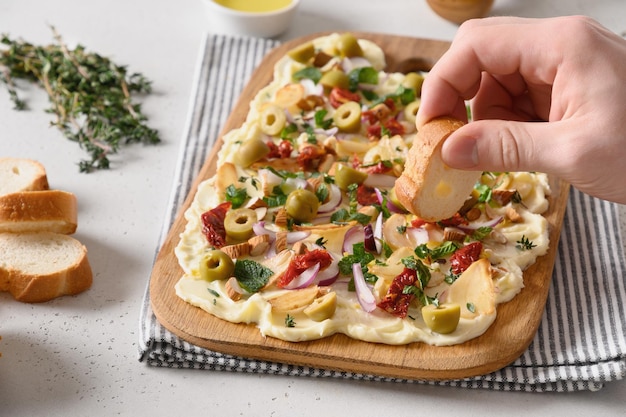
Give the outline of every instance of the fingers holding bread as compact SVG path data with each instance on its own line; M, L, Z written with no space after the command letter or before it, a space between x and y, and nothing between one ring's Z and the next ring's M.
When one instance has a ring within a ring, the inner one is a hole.
M465 201L470 195L475 183L479 180L482 172L458 170L448 167L441 158L441 149L444 141L456 130L465 124L462 121L447 117L440 117L432 120L419 128L406 160L404 171L395 184L395 192L399 201L405 208L425 221L436 221L452 217L462 206Z
M0 291L7 291L18 301L33 303L47 301L60 296L77 294L89 288L92 284L93 274L87 256L87 250L78 240L70 236L77 230L77 200L74 194L59 190L50 190L45 169L38 162L26 159L0 158Z

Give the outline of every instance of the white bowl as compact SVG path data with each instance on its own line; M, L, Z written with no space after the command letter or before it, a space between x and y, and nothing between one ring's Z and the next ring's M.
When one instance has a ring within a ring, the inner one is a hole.
M220 33L258 37L273 37L279 35L288 29L299 6L300 0L292 0L289 5L279 10L268 12L244 12L235 10L221 5L212 0L202 0L204 4L209 22L208 31L215 33Z

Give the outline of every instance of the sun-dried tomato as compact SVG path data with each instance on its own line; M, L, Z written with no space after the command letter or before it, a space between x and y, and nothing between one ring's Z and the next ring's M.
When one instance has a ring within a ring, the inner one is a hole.
M417 228L421 227L427 223L429 223L420 218L416 218L411 221L411 226Z
M324 150L316 146L306 146L302 148L296 158L299 165L304 171L312 171L316 169L321 159L325 154Z
M343 104L352 101L360 103L361 99L360 95L338 87L334 87L329 94L329 101L331 105L335 108L339 108Z
M385 162L385 161L381 161L377 163L366 168L366 172L370 174L382 174L388 172L392 170L392 168L391 164Z
M272 140L266 142L267 146L269 147L270 151L266 157L267 159L278 158L289 158L293 149L291 142L287 140L281 141L277 146Z
M231 206L231 202L225 202L206 212L201 215L202 227L202 232L210 245L216 248L220 248L226 244L226 233L224 225L224 220L227 213Z
M482 243L477 241L469 244L460 248L450 257L451 271L454 274L458 275L465 271L471 264L479 259L483 249Z
M414 300L415 296L413 293L403 293L405 287L408 286L415 285L417 278L417 274L415 270L408 268L404 268L403 272L394 278L385 296L377 305L380 308L397 317L404 318L407 316L410 303Z
M362 184L358 186L356 199L359 204L365 206L379 204L379 200L374 188Z
M324 249L315 249L299 255L295 255L291 260L286 270L279 278L276 284L277 287L282 288L286 286L304 271L318 263L320 264L320 270L329 266L332 262L332 258L328 251Z
M367 128L368 136L377 140L383 136L382 131L382 126L386 129L390 137L397 135L402 135L405 133L405 129L403 125L393 118L391 118L384 121L372 125Z

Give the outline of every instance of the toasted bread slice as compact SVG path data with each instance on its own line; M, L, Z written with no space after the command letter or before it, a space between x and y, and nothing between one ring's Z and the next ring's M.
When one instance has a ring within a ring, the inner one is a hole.
M5 232L19 233L45 231L66 234L71 234L75 232L77 227L77 201L74 194L58 190L46 190L44 191L29 191L12 193L0 197L0 233Z
M89 288L92 283L92 271L88 261L86 248L77 240L70 236L48 232L18 234L10 233L0 233L0 291L9 291L16 300L30 303L47 301L60 296L77 294Z
M471 171L459 170L448 167L441 159L441 149L444 141L453 132L465 123L451 118L437 118L427 123L419 129L406 160L404 171L395 184L395 193L400 203L408 210L424 220L429 221L436 221L452 217L462 206L465 201L470 195L474 185L480 179L481 171Z
M45 169L40 163L33 160L16 158L0 158L0 195L24 191L48 190L49 186Z

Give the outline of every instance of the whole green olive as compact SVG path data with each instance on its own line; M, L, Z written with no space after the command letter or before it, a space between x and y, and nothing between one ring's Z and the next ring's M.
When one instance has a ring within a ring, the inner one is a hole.
M316 217L320 203L316 195L311 191L304 189L297 189L290 193L287 198L285 205L286 213L297 222L310 222Z
M337 108L333 116L334 123L341 131L353 133L359 131L361 126L361 107L359 103L353 101L349 101Z
M359 44L357 39L352 34L348 33L344 33L339 36L337 44L337 49L340 55L346 57L350 57L363 56L363 51Z
M253 138L248 140L241 144L239 149L235 155L235 162L239 165L243 167L248 167L255 162L265 157L270 151L269 146L260 139Z
M445 304L438 305L431 304L424 306L421 310L423 319L428 327L433 331L442 334L447 334L453 332L457 328L460 318L460 305L455 303Z
M349 79L348 75L344 72L338 69L334 69L328 71L323 74L318 84L320 84L328 89L331 89L335 87L346 89L349 87Z
M422 85L424 81L424 77L421 73L411 72L406 74L402 84L404 87L414 89L417 95L420 96L421 92Z
M306 63L315 56L315 48L312 42L308 42L300 45L290 50L287 54L290 58L296 61L304 64Z
M211 250L204 254L199 263L199 271L201 279L208 281L223 280L230 278L234 271L234 262L225 252L215 249L217 250Z
M338 164L335 169L335 177L334 175L335 184L342 190L346 191L351 184L355 184L359 185L363 183L368 176L368 174L348 166L344 164Z
M237 241L244 241L251 237L253 233L253 225L258 221L256 211L248 208L239 208L237 209L228 211L224 220L224 225L227 236Z

